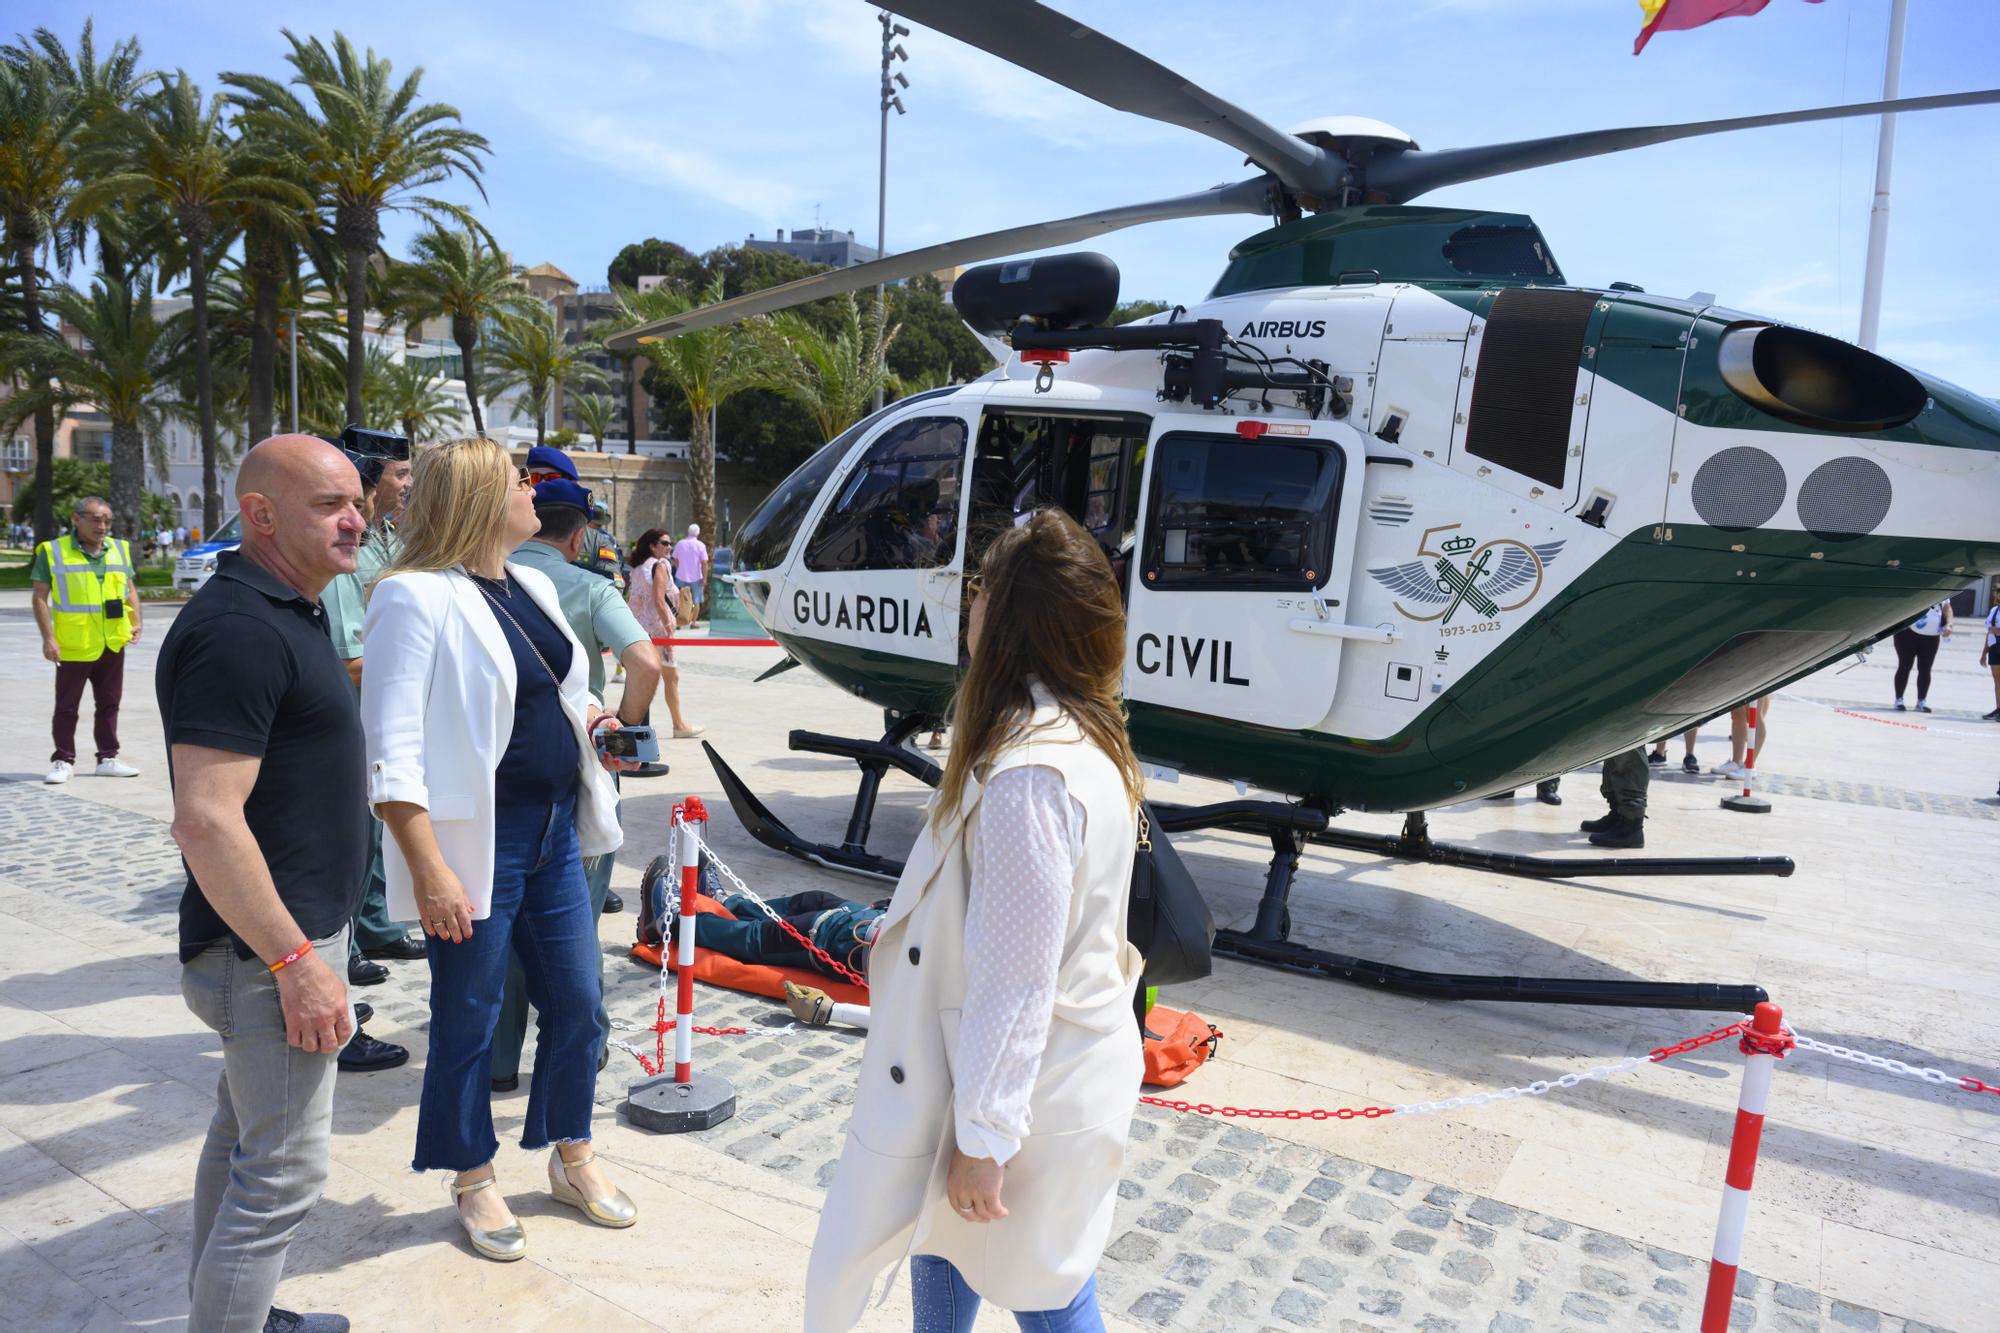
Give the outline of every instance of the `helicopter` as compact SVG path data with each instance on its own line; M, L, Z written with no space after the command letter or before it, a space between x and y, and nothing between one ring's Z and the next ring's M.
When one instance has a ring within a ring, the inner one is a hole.
M711 746L704 746L738 818L765 845L842 872L894 879L902 865L867 847L880 786L890 768L935 786L939 768L904 743L944 719L963 660L965 586L990 535L1040 507L1060 506L1098 538L1122 583L1129 617L1124 689L1133 744L1152 775L1233 782L1240 799L1157 810L1161 830L1226 829L1269 836L1272 856L1253 924L1216 933L1215 953L1298 972L1438 998L1745 1011L1766 996L1756 985L1437 974L1313 948L1290 939L1289 899L1305 848L1317 844L1532 876L1792 873L1790 857L1561 859L1480 851L1431 839L1424 812L1551 777L1698 724L1859 650L1975 577L2000 570L2000 405L1841 340L1697 298L1571 285L1531 216L1410 202L1442 186L1700 135L1810 121L2000 103L1995 89L1432 151L1380 120L1331 115L1285 132L1069 16L1028 0L899 0L896 12L1109 106L1199 132L1243 152L1259 174L1205 191L984 234L786 283L620 332L610 344L626 348L955 265L954 308L976 332L1011 343L1004 365L975 382L904 397L832 439L770 493L737 535L732 586L787 660L884 709L879 739L792 732L791 749L853 758L861 776L842 843L811 843L770 810ZM1240 212L1269 224L1235 245L1207 297L1144 320L1106 327L1119 295L1116 265L1089 251L1010 260L1144 223ZM1405 812L1399 837L1335 827L1341 811Z

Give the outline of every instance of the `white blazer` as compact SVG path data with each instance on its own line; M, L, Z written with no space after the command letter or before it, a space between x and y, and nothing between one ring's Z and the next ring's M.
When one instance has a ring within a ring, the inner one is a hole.
M913 1252L951 1260L976 1293L1008 1311L1039 1311L1067 1306L1098 1266L1110 1228L1128 1131L1144 1070L1132 1000L1144 961L1125 939L1137 820L1116 765L1040 694L1029 736L993 757L982 780L1019 765L1055 767L1086 814L1083 856L1077 868L1048 1042L1031 1096L1031 1131L1007 1166L1002 1198L1010 1216L995 1223L970 1223L952 1211L943 1189L950 1151L955 1145L953 1067L966 985L964 925L971 878L968 843L977 841L983 781L969 778L957 817L923 826L870 953L871 1024L843 1150L823 1206L808 1268L804 1325L808 1333L837 1333L858 1323L877 1275Z
M378 581L370 595L363 630L365 650L360 709L366 738L370 803L409 802L427 809L443 858L461 882L476 920L490 915L495 837L495 774L511 738L517 682L513 653L494 612L476 585L463 572L406 572ZM577 737L579 772L576 819L581 852L586 857L612 852L622 843L614 783L598 761L587 731L589 697L587 656L563 616L553 582L537 570L509 562L507 570L572 644L570 666L561 684L562 705ZM410 921L418 917L409 865L393 835L382 840L389 918Z

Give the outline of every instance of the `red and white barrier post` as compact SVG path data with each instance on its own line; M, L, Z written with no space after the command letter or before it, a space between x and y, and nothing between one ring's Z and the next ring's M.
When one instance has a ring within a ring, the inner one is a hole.
M1754 795L1752 787L1759 713L1758 703L1753 699L1747 708L1745 750L1742 792L1738 795L1723 798L1721 804L1723 808L1745 813L1769 813L1772 807L1768 800Z
M692 1063L696 902L700 890L703 844L695 829L707 821L707 812L698 797L690 796L674 807L673 816L679 860L676 1015L674 1025L674 1063L671 1075L662 1072L632 1086L622 1109L634 1125L665 1133L707 1129L732 1117L736 1108L735 1092L727 1080L709 1071L697 1076ZM664 1024L664 1012L657 1021Z
M1701 1333L1727 1333L1740 1261L1755 1169L1775 1065L1792 1043L1783 1028L1780 1006L1767 1002L1757 1005L1751 1024L1744 1031L1740 1046L1747 1058L1726 1173L1724 1190L1701 1324Z

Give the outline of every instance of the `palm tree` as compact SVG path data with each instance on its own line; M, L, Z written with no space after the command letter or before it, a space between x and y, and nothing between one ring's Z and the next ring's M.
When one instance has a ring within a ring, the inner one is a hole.
M877 391L897 390L896 378L886 365L886 351L901 327L887 324L887 302L876 302L865 320L853 295L844 295L837 301L838 330L829 336L796 312L783 312L770 321L778 389L801 404L813 418L823 441L832 439L870 411Z
M195 399L202 461L204 529L213 532L220 518L214 390L208 304L209 257L226 209L295 218L312 207L314 198L294 181L272 171L267 149L231 135L222 122L231 100L225 95L206 100L184 70L133 109L110 120L101 142L81 159L88 179L76 192L75 208L86 213L109 208L114 201L151 195L171 213L190 280Z
M779 387L779 372L772 353L770 327L758 320L695 331L645 343L643 353L659 373L682 394L692 415L689 449L690 494L694 520L707 532L718 532L715 522L715 449L710 427L710 411L738 392L748 389ZM635 298L629 305L622 297L620 315L636 312L634 323L679 313L723 300L724 278L718 272L700 293L693 294L663 285Z
M372 350L368 370L369 397L378 417L393 420L412 444L423 444L457 428L459 402L443 389L447 381L428 359L407 357L401 362L392 361L383 353Z
M537 445L545 439L548 410L563 385L594 389L608 386L603 372L583 358L597 348L588 341L565 345L563 327L553 307L543 306L534 313L505 317L499 323L493 343L493 352L482 390L489 406L509 389L520 388L534 414Z
M81 348L49 339L30 329L0 333L0 369L29 368L32 378L26 394L35 411L52 411L80 403L93 404L108 416L112 425L111 503L122 537L136 536L142 502L146 436L159 434L173 396L159 392L176 372L179 349L174 320L158 321L153 316L153 302L143 272L136 287L123 278L96 282L87 294L62 285L48 292L48 309L80 333Z
M432 228L419 235L412 244L413 262L396 266L390 276L393 309L401 316L412 321L448 316L461 359L461 378L465 386L475 434L486 433L477 390L479 380L475 357L482 327L509 315L527 313L533 300L503 253L469 229Z
M326 383L335 385L326 410L311 419L331 423L329 433L336 434L344 424L345 338L333 289L313 279L301 266L299 247L282 234L270 239L275 254L259 258L259 239L254 228L244 236L244 255L239 259L225 255L215 266L210 282L210 333L213 346L218 422L245 423L240 435L233 426L226 432L249 444L270 436L289 405L289 377L279 361L280 334L289 335L291 317L299 321L298 352L302 398L317 402ZM186 397L194 396L191 382Z
M60 341L44 322L41 273L36 264L45 246L54 245L62 262L68 260L75 158L89 122L86 107L39 54L11 50L0 64L0 218L18 277L23 330L28 338L40 340L53 358ZM35 537L40 542L56 535L53 499L55 404L42 394L35 394ZM37 385L49 377L44 365L20 349L16 364Z
M363 421L364 329L369 264L380 245L384 212L405 209L433 221L448 217L471 229L479 226L463 207L418 192L460 174L484 195L479 156L490 151L487 139L462 127L457 109L445 103L418 103L421 66L399 83L392 81L392 64L371 49L362 57L344 35L336 31L331 49L317 37L303 42L287 29L294 84L305 90L305 100L278 81L261 75L225 73L222 78L252 99L244 132L267 139L306 165L321 202L332 214L333 237L345 261L347 337L347 410L351 421Z
M608 395L592 393L575 395L572 405L575 415L592 438L595 449L599 452L604 452L604 440L616 419L617 411L616 404Z

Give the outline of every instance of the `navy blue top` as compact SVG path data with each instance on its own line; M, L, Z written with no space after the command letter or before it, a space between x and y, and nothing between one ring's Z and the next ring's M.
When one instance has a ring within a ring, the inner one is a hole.
M573 797L578 783L578 746L555 680L566 676L574 653L571 643L509 572L503 583L473 576L513 652L517 679L514 721L510 741L496 772L495 805L502 807L546 807Z

